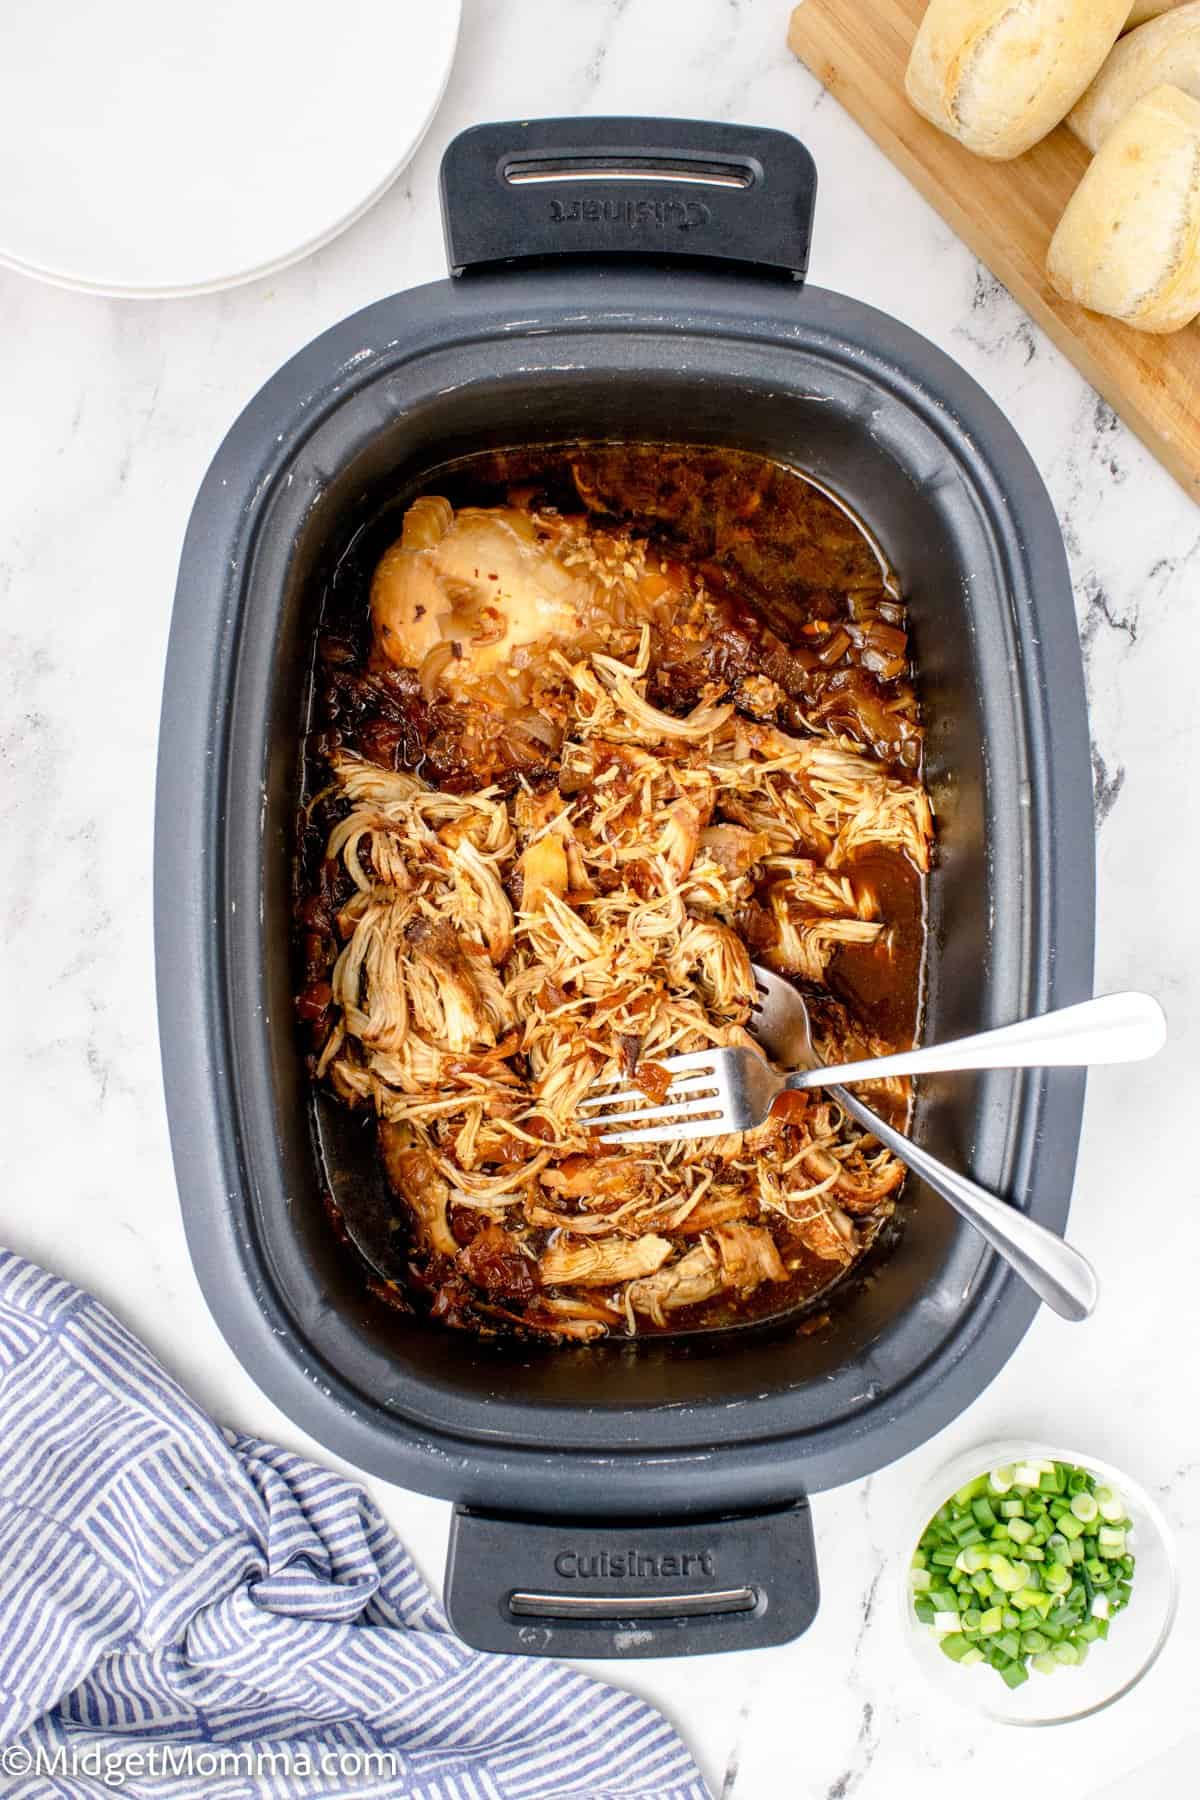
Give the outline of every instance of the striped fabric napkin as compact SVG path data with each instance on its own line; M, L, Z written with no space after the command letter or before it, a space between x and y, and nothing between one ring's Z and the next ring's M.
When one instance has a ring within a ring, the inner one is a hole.
M270 1444L219 1430L96 1299L9 1252L0 1252L0 1792L26 1800L106 1794L236 1800L385 1796L392 1800L708 1800L704 1782L674 1731L646 1704L547 1661L477 1655L457 1641L410 1559L366 1493L342 1477Z

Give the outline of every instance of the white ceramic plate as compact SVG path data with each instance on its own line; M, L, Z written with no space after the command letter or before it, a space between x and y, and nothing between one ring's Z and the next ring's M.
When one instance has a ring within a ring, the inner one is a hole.
M434 115L450 74L462 0L120 0L0 0L0 263L72 288L114 295L163 296L211 291L273 272L326 243L375 201L411 158Z

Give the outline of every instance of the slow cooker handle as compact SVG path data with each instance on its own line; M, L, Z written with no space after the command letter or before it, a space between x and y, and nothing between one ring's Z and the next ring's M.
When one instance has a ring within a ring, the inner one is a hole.
M441 166L441 195L448 260L453 274L520 261L613 255L714 261L785 273L802 282L807 269L817 182L814 160L798 139L778 130L700 121L611 117L539 120L481 125L461 133L448 147Z
M772 1511L665 1522L522 1518L458 1507L453 1516L445 1588L446 1607L455 1632L474 1648L502 1653L590 1658L667 1656L763 1647L792 1641L810 1626L818 1607L819 1591L809 1504L804 1500Z

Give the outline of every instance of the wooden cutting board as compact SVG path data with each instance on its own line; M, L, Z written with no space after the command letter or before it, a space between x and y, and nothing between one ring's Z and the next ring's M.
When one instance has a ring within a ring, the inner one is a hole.
M1075 306L1055 294L1044 274L1046 252L1054 229L1089 160L1086 149L1064 125L1015 162L996 163L977 158L914 112L904 93L904 73L926 0L802 0L791 15L790 47L923 194L1196 501L1200 501L1200 326L1160 338L1144 334Z

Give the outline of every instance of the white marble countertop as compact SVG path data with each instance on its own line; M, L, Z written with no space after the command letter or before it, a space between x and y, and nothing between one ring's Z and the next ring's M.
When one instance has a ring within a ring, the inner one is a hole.
M181 533L206 463L236 411L283 359L330 323L382 294L444 273L435 186L439 154L455 130L484 118L581 111L662 112L772 124L802 134L818 160L822 184L812 279L890 310L961 360L996 398L1029 444L1055 499L1071 553L1091 697L1100 830L1098 986L1157 990L1173 1017L1173 1043L1157 1065L1092 1079L1072 1220L1073 1235L1104 1275L1103 1309L1084 1329L1042 1315L994 1386L942 1437L871 1480L815 1499L825 1604L811 1633L787 1649L608 1670L662 1705L690 1740L717 1795L740 1800L994 1800L1050 1783L1059 1800L1085 1800L1195 1732L1200 1638L1200 1424L1196 1404L1197 1174L1187 1121L1195 1115L1200 976L1193 908L1200 881L1192 805L1200 738L1191 661L1199 644L1200 513L785 49L786 0L467 0L462 52L442 110L418 159L381 203L332 246L281 275L219 296L162 303L111 302L64 293L0 272L4 429L0 436L0 884L4 1004L0 1038L0 1163L5 1241L102 1295L218 1418L321 1455L260 1393L217 1334L190 1269L175 1198L158 1071L150 919L154 753L162 665ZM910 1494L959 1447L1013 1432L1077 1442L1132 1469L1161 1497L1178 1533L1186 1589L1174 1640L1152 1677L1112 1713L1048 1734L989 1727L948 1707L903 1660L885 1557ZM440 1578L449 1507L374 1482L384 1507L435 1583ZM1157 1800L1185 1792L1166 1765L1116 1793Z

